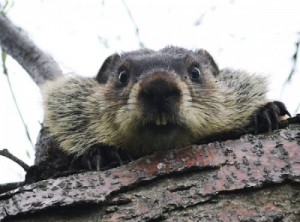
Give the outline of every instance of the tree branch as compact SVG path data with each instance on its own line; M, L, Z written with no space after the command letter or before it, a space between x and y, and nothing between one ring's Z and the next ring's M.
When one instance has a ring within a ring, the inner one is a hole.
M140 48L145 48L145 44L142 41L139 34L139 29L133 17L130 9L127 4L125 0L122 0L123 4L126 9L128 15L135 29L135 32L139 45Z
M37 85L42 85L45 81L53 79L58 76L63 74L58 65L53 58L46 54L35 45L28 37L23 30L13 25L4 15L0 14L0 45L3 50L14 58L28 73L32 78Z
M299 219L300 211L300 125L296 117L298 123L290 125L288 129L277 130L268 135L245 135L241 139L190 146L183 149L164 152L142 158L127 165L100 172L90 172L75 174L70 176L40 181L0 195L0 220L20 213L25 218L24 213L44 212L54 221L70 221L74 218L79 218L83 220L125 221L123 220L143 221L182 217L191 217L198 221L208 219L216 220L225 217L228 219L221 221L234 221L239 219L247 221L263 218L268 221L274 219ZM44 217L43 213L39 219L31 214L26 218L32 221L37 221ZM46 213L48 208L58 207L54 213ZM80 211L75 207L79 205L86 210ZM68 216L64 213L69 209ZM192 209L197 209L196 214Z
M12 88L12 86L9 75L8 70L6 66L6 60L7 54L4 52L2 52L2 58L3 74L6 76L8 84L13 100L14 103L18 113L21 121L24 127L27 138L29 141L34 151L34 145L30 136L30 134L26 123L24 119L21 111L18 104L17 100L15 96L15 94Z
M24 162L18 158L16 157L12 154L6 149L2 149L4 150L0 150L0 155L6 157L11 160L18 164L20 166L25 170L23 171L27 171L29 168L29 166Z

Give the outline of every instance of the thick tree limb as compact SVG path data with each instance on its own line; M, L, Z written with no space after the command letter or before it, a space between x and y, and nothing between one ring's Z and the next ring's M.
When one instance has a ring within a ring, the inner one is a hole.
M35 45L28 37L23 30L13 25L4 15L0 14L0 45L3 50L14 58L30 75L36 84L39 85L43 84L45 81L53 79L58 76L63 74L58 65L53 58L46 54Z
M66 222L66 218L77 218L105 220L130 220L135 221L159 219L192 218L196 220L221 219L225 221L232 221L236 219L249 220L254 220L263 218L267 221L275 219L300 219L300 124L293 124L287 129L279 130L269 135L247 135L237 140L231 140L224 142L216 142L205 145L196 145L181 149L158 154L140 159L127 165L101 172L87 172L60 178L41 181L1 195L0 200L0 219L15 215L44 210L60 206L68 206L72 208L59 208L58 212L65 212L55 214L44 211L39 216ZM22 220L37 221L38 217L22 215ZM81 214L74 212L79 203L84 209Z

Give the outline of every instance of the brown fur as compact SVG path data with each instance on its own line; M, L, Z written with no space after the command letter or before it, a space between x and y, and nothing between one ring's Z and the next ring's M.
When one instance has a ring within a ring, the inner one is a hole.
M251 75L243 71L237 71L226 69L219 71L211 56L205 50L192 51L175 47L168 47L158 51L142 50L111 56L105 61L96 79L76 76L65 76L46 84L43 88L43 92L45 115L45 123L51 134L60 144L67 153L79 156L83 154L92 146L96 144L103 144L124 149L136 157L148 154L157 150L176 149L196 142L208 136L240 128L249 124L255 112L267 103L266 97L267 85L265 77ZM157 91L161 90L167 95L171 95L168 99L174 99L174 103L165 106L172 111L166 112L150 112L151 107L148 103L147 96L151 90L150 97ZM147 128L147 124L160 125L172 123L176 128L167 133L155 133ZM190 68L196 66L201 70L200 80L193 81L189 72ZM124 85L120 85L118 77L123 68L129 73L128 82Z

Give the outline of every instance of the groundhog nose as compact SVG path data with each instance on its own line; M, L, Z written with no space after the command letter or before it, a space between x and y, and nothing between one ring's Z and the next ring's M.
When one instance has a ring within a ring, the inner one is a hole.
M178 101L181 95L181 93L176 83L163 79L154 79L156 80L149 81L142 85L142 89L140 93L140 96L143 101L149 104L159 106L168 106L172 105Z

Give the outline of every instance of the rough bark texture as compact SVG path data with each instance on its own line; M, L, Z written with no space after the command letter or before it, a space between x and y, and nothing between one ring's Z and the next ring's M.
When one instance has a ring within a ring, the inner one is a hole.
M161 220L176 221L180 220L215 221L300 221L300 124L294 124L285 129L279 130L269 135L247 135L237 140L229 140L225 142L216 142L205 145L195 145L179 150L156 154L149 157L145 157L124 166L100 172L87 172L59 178L40 181L0 195L0 219L5 218L26 221L38 221L42 218L46 221L88 221L105 220L118 221L127 220L138 221Z
M3 50L14 58L30 75L36 84L39 85L43 84L46 80L50 80L62 74L62 72L57 63L52 58L37 47L27 36L24 31L17 27L12 24L4 15L0 14L0 45Z

